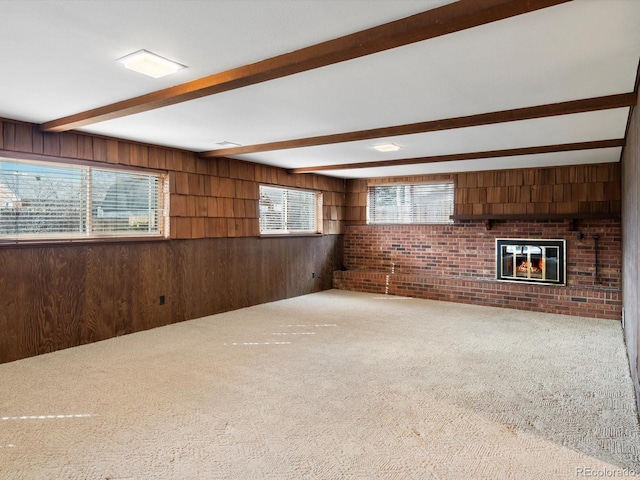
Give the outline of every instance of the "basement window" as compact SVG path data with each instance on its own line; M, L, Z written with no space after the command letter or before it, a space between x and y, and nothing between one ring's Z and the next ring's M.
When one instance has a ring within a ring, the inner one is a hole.
M23 241L68 241L107 238L146 237L168 237L168 176L164 174L66 164L0 158L0 242L19 243Z
M451 181L446 183L408 184L376 185L368 187L367 216L367 223L372 224L437 224L452 223L451 216L454 210L454 185Z
M260 185L260 198L259 202L260 216L259 222L261 235L281 235L322 234L322 193L315 191Z

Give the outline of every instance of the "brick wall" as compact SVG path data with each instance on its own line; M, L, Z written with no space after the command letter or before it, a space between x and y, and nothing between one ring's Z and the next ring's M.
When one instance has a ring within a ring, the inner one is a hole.
M371 184L388 183L390 179L355 180L347 184L346 216L349 223L345 228L344 247L344 264L347 270L334 273L334 288L384 294L390 294L554 313L621 320L621 241L619 164L604 165L561 167L508 172L474 172L434 178L426 176L398 179L402 181L438 181L449 179L456 183L456 212L470 212L487 213L489 204L491 213L522 213L523 220L495 221L489 231L481 220L458 222L448 225L397 225L387 226L365 225L366 187ZM500 282L495 280L495 238L514 238L565 239L567 243L567 286L555 286ZM524 217L537 213L564 213L557 210L562 202L562 208L577 213L611 213L611 218L578 220L573 231L569 221L540 221ZM500 209L480 198L482 190L492 188L511 193L503 197ZM536 206L537 212L529 212L526 207L533 191L544 191L550 193L543 203L549 207ZM598 236L598 266L596 279L595 236ZM585 236L578 240L578 231ZM539 182L532 186L531 179Z
M506 222L496 224L492 230L487 230L483 224L473 223L452 225L384 226L351 225L346 227L344 242L346 271L335 272L334 287L340 289L450 301L482 305L619 320L621 316L621 253L620 222L616 220L592 220L583 222L578 226L585 237L578 241L576 232L570 231L566 223L539 222ZM567 240L567 286L536 285L500 282L495 281L495 238L563 238ZM598 235L598 278L596 279L594 235Z

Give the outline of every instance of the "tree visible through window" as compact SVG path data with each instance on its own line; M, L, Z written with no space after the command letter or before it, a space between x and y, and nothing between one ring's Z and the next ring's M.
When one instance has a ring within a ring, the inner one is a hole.
M409 224L432 223L452 223L450 217L453 213L454 205L454 184L449 183L417 184L402 184L371 186L368 190L367 218L369 224Z
M322 194L318 192L260 185L260 234L271 234L322 233Z
M163 236L168 233L166 227L168 189L165 175L155 173L147 173L90 167L4 159L0 158L0 240L68 239L113 236Z

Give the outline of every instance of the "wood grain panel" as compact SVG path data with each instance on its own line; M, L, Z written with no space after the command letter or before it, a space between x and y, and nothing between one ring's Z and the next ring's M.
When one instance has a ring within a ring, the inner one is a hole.
M622 155L622 197L624 204L622 210L623 235L622 242L623 260L622 264L623 288L624 334L631 374L636 392L636 398L640 406L640 374L638 357L640 344L640 268L639 264L640 252L640 166L638 162L640 157L640 111L635 106L629 120L627 130L627 142ZM636 81L640 83L640 65Z
M116 335L115 284L117 280L112 271L116 263L112 256L117 249L101 246L93 246L84 250L86 261L86 274L85 281L83 321L81 325L82 331L82 343L89 343L110 338Z
M342 236L325 236L318 237L211 239L126 244L70 246L39 248L0 248L0 261L3 267L0 278L3 294L0 298L0 362L10 361L215 313L331 288L331 273L342 265ZM160 305L160 295L165 295L165 305Z
M15 135L17 124L13 123L5 122L3 133L3 137L4 149L9 150L17 150L16 146Z
M148 147L140 145L130 144L130 164L134 166L145 167L149 167L148 152Z
M93 138L88 136L84 136L78 135L78 157L87 160L95 160L96 158L93 151Z
M107 162L114 164L118 163L119 155L119 142L113 139L106 139L107 155Z
M60 156L61 152L60 151L60 135L55 134L43 133L43 153L47 155L56 156Z
M29 347L22 338L26 336L24 330L29 322L24 312L27 299L25 288L25 279L21 276L16 277L7 273L22 271L23 257L15 255L11 250L0 249L0 263L2 267L0 271L0 291L4 292L0 297L0 344L0 356L4 356L8 360L38 354L37 350Z
M15 149L18 151L31 152L33 148L32 129L30 125L24 124L16 124L15 137Z
M97 137L93 138L90 137L93 145L92 150L93 156L93 160L100 162L108 162L108 156L107 143L106 139Z
M60 135L60 155L64 157L75 158L79 158L78 151L78 135L71 133L64 133Z

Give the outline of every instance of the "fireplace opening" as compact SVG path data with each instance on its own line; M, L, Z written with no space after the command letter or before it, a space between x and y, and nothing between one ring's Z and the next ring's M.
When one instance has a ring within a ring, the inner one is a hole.
M565 285L566 267L566 243L564 239L552 240L520 239L496 239L496 280L506 281Z

